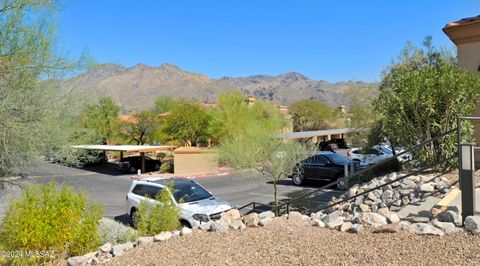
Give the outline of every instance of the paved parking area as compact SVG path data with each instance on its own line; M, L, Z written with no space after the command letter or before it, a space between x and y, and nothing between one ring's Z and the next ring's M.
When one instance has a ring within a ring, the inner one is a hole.
M126 193L132 182L130 174L126 175L111 167L94 167L82 169L78 169L46 163L30 172L29 178L24 178L18 182L23 185L28 184L46 184L49 182L55 182L58 184L66 184L85 191L90 199L103 203L105 207L105 216L113 218L120 217L125 214L125 199ZM273 203L273 185L267 182L254 171L241 171L243 172L222 176L208 177L196 179L197 182L201 184L216 196L224 199L234 204L238 207L242 206L253 201L268 204ZM322 185L321 183L311 183L304 187L299 187L293 186L289 180L283 180L279 185L279 196L280 200L286 200L303 194L316 189ZM5 192L0 200L0 216L2 218L7 208L9 199L19 195L21 189L11 187ZM326 189L317 194L307 203L317 205L329 201L331 197L342 193L338 191ZM307 204L306 202L299 202L300 205Z

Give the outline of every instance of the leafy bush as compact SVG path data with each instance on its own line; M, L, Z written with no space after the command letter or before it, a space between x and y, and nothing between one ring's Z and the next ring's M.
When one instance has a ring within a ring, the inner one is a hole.
M99 246L99 235L97 229L103 210L99 204L87 201L84 192L75 192L68 186L57 187L53 182L47 185L26 186L23 196L11 202L0 228L0 245L4 250L30 252L47 252L53 256L23 256L7 258L10 264L39 264L63 255L79 255L93 250Z
M380 85L379 97L373 102L375 111L380 120L382 135L375 131L371 133L375 136L385 136L396 146L410 147L421 142L443 134L456 126L456 117L461 116L468 116L475 110L480 92L479 76L470 74L466 71L458 68L453 55L432 46L431 39L427 38L424 43L425 49L410 47L404 50L400 59L387 69ZM451 134L422 148L412 155L421 164L427 165L437 162L455 155L457 148L457 138L456 134ZM462 130L464 141L470 141L473 135L471 123L462 123ZM454 167L456 161L452 161L448 166Z
M98 231L100 236L100 243L106 243L108 242L114 245L128 242L136 240L137 232L130 227L124 225L114 220L106 218L102 218L98 227Z
M168 162L170 163L165 163L161 165L160 170L161 173L174 173L174 167L173 163Z
M147 200L142 201L137 212L138 216L138 221L136 225L139 234L145 236L154 235L164 231L170 231L178 229L181 225L179 221L179 210L171 198L170 193L166 189L162 189L157 195L154 195L155 200L159 203L153 205ZM173 185L168 185L169 190L173 192Z

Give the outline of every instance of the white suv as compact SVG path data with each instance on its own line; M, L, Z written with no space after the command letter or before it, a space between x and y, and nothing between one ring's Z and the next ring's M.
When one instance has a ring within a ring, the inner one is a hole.
M223 200L216 198L209 192L199 184L189 179L168 179L160 178L154 179L133 181L132 185L126 197L126 213L130 216L133 226L137 220L137 211L140 204L144 199L152 204L159 203L153 199L162 189L168 189L167 184L173 184L173 191L169 191L173 202L178 206L179 210L180 221L182 225L194 228L198 227L201 223L219 219L222 213L233 208L233 205Z

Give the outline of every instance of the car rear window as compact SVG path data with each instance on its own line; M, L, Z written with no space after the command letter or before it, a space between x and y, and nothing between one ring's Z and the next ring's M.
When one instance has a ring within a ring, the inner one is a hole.
M336 164L342 164L349 163L350 161L349 159L344 156L337 153L333 153L331 154L325 155L329 160Z

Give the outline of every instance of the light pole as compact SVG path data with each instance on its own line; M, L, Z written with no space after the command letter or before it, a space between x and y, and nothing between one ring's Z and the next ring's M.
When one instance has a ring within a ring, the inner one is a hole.
M476 210L475 205L475 172L474 149L474 144L460 144L460 155L459 176L459 180L461 192L462 206L462 223L464 223L466 217L474 215Z

